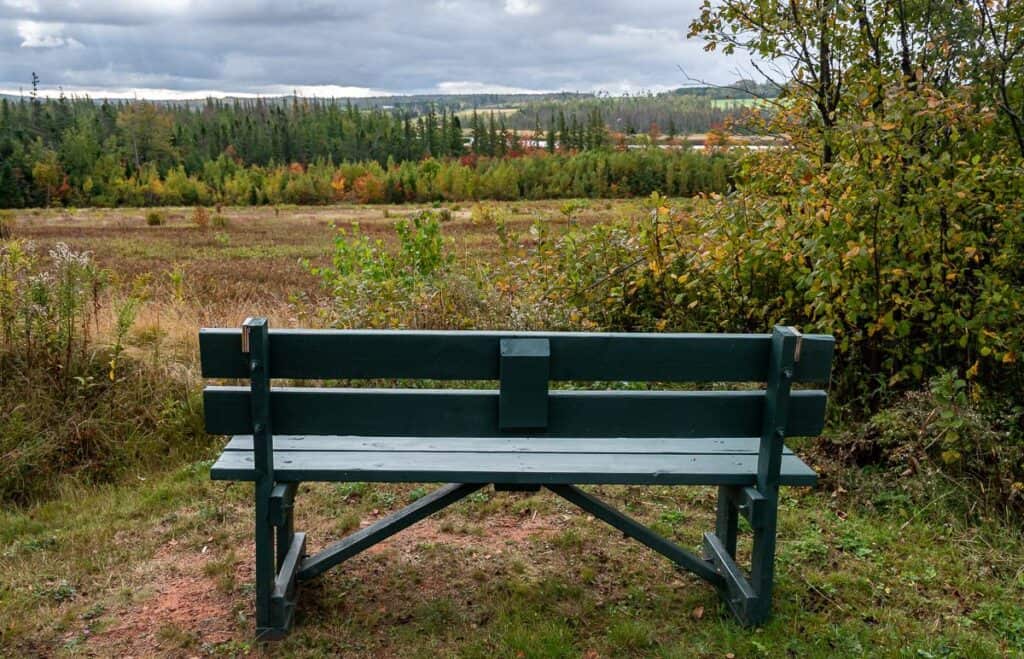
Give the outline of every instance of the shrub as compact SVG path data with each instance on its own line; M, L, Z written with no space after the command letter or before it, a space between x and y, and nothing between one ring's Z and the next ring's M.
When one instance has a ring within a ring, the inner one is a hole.
M821 440L826 453L856 466L879 465L893 476L888 482L901 483L902 479L916 473L928 480L929 475L939 471L956 480L974 496L985 499L990 508L1024 511L1024 433L1021 429L1024 409L1004 399L969 394L967 382L951 369L931 379L928 389L905 393L891 406L873 415L869 420L834 438Z
M107 273L97 266L87 253L77 253L60 244L43 257L30 243L11 241L0 245L0 455L5 456L0 469L0 502L28 503L54 494L66 477L91 482L112 480L140 467L156 467L172 458L195 458L208 444L202 428L198 392L183 384L177 376L124 355L124 343L142 300L133 295L110 304L106 293ZM104 340L95 333L102 316L112 315L113 335Z
M219 229L226 229L230 225L230 221L226 216L219 214L215 214L212 218L211 222L213 227Z
M345 327L400 327L446 329L497 327L520 327L531 321L516 317L506 291L495 287L491 274L486 269L467 273L454 271L452 255L448 252L437 211L425 211L394 224L398 246L390 250L382 239L373 240L361 233L358 225L337 231L331 267L315 268L305 264L335 298L328 312L327 323Z
M208 210L204 207L198 206L193 210L192 219L193 223L201 230L206 230L210 225L210 216Z
M41 258L31 243L13 241L0 246L0 335L3 341L0 356L8 366L15 364L28 368L40 368L54 375L65 389L71 379L77 377L90 350L90 327L97 325L108 274L93 263L89 254L74 252L61 242L49 252L47 259Z
M13 235L14 217L14 213L11 211L0 211L0 240L7 240L11 239Z
M149 211L145 218L147 226L155 227L156 226L162 226L165 222L165 215L159 211Z

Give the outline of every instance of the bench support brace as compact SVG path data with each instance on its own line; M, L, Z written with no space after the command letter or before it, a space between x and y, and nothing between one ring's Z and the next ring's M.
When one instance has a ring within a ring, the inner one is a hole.
M712 563L699 557L658 534L595 497L573 485L546 485L548 489L631 537L675 562L679 567L688 570L719 587L724 585L723 577L716 571Z
M298 573L299 580L306 580L317 576L331 568L436 512L441 510L485 486L484 484L449 484L418 500L399 511L367 527L355 532L318 553L303 560Z

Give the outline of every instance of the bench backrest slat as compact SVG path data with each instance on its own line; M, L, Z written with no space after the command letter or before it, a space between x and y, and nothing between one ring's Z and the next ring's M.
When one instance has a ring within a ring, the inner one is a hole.
M502 338L547 338L550 342L550 380L562 381L763 382L767 380L771 342L771 334L665 334L400 331L379 330L270 330L270 377L289 379L371 379L499 380L499 345ZM248 356L241 352L241 331L237 329L203 329L200 334L201 367L204 378L249 378ZM795 368L794 383L828 383L835 340L827 335L803 335L800 358Z
M547 437L754 437L761 434L765 391L636 392L632 391L550 391L547 427L536 431L503 431L499 424L499 392L491 390L329 389L317 388L277 388L272 390L270 403L275 433L285 435L328 435L470 437L530 436ZM203 395L208 432L216 434L248 434L252 432L251 397L249 387L208 387ZM821 433L827 396L823 390L793 391L786 435L791 436L811 436Z

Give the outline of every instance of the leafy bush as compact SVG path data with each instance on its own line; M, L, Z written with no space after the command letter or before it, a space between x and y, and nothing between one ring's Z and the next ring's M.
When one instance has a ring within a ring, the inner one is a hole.
M333 297L333 303L326 312L328 324L346 327L392 327L448 329L514 328L537 329L565 324L556 313L560 308L525 292L525 279L535 275L528 259L512 256L510 233L499 232L508 243L505 248L508 259L495 269L483 266L467 271L454 268L454 259L447 249L436 211L426 211L394 224L396 247L381 239L371 239L360 232L358 225L337 231L331 267L318 268L305 264L320 280Z
M951 370L934 377L926 390L906 393L891 406L873 415L868 421L823 442L826 452L854 465L881 465L894 474L893 482L916 473L926 476L939 470L964 483L968 491L987 500L990 508L1024 510L1024 433L1021 429L1024 409L1003 399L997 400L969 393L968 383Z
M147 226L155 227L156 226L162 226L165 222L165 216L162 212L156 211L151 211L146 214L146 222Z
M54 494L68 476L87 481L107 481L139 467L156 466L173 457L193 457L206 447L207 438L202 428L198 393L177 377L124 355L124 343L142 300L135 295L111 302L106 290L108 274L94 263L87 253L77 253L60 244L43 257L30 243L11 241L0 245L0 456L0 501L25 503ZM97 334L102 318L109 313L113 320L113 335L103 342Z
M330 290L336 291L350 284L353 277L379 284L393 282L406 289L428 282L444 272L453 259L444 249L444 241L441 233L439 213L432 211L424 211L413 216L411 220L405 219L397 221L394 226L399 242L399 249L394 253L389 251L381 239L372 240L361 233L358 223L353 223L351 232L343 228L337 230L331 268L310 268Z

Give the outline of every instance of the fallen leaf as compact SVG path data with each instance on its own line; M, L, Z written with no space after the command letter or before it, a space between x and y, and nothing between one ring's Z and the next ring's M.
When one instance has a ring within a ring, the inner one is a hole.
M696 620L700 620L703 618L705 610L703 606L698 606L692 611L691 616Z

